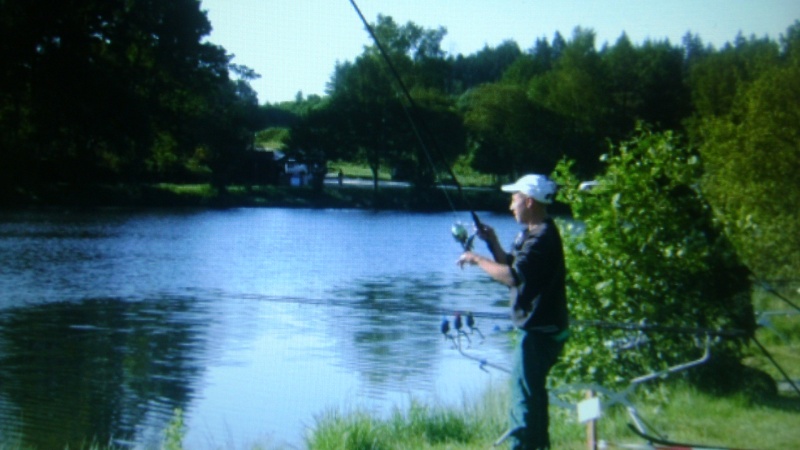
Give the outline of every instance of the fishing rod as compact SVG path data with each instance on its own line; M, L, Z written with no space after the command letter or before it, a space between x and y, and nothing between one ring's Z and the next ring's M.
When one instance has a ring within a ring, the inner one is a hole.
M354 0L349 1L370 35L378 50L407 101L412 111L402 102L400 103L423 152L434 173L438 179L437 167L433 160L417 125L417 121L443 161L443 154L434 135L427 126L425 121L419 116L419 109L410 92L374 30L367 20ZM484 226L470 204L464 193L462 186L449 164L445 161L444 167L457 189L458 194L471 213L471 217L477 230L483 230ZM462 223L458 223L453 226L452 232L454 237L461 243L465 250L470 250L472 242ZM455 207L446 189L442 190L452 210L455 211ZM412 112L417 116L416 122Z

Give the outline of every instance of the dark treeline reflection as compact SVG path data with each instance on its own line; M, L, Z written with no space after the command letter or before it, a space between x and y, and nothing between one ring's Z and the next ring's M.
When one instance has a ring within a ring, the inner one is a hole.
M192 299L171 297L138 302L126 302L113 299L95 299L78 302L67 302L12 309L0 312L0 425L0 434L4 440L38 448L81 447L89 439L97 443L121 442L139 435L137 441L149 433L154 440L172 416L174 409L184 407L192 397L194 382L202 370L198 356L204 350L203 315Z

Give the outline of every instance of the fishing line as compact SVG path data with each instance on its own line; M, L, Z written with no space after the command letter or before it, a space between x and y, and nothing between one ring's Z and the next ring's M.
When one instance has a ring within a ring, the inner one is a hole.
M378 49L389 70L407 101L411 110L402 102L400 103L423 152L444 194L451 209L455 212L456 208L448 193L446 188L442 183L435 163L416 123L419 122L420 127L430 141L444 163L445 168L452 180L462 200L471 213L476 226L480 226L480 222L465 195L461 184L453 171L447 163L435 137L419 114L419 108L413 98L388 54L370 25L354 0L349 0ZM415 122L411 109L417 117Z
M789 385L800 395L800 388L792 380L789 375L777 362L773 357L761 343L757 340L755 336L751 336L751 339L768 359L776 368L783 376Z
M755 277L755 280L764 290L773 295L777 297L786 303L799 312L800 312L800 306L796 305L785 296L779 293L778 291L765 281Z
M507 320L509 316L507 311L471 311L467 309L433 307L425 304L414 304L405 300L396 302L372 302L361 304L358 299L342 297L311 298L307 297L285 296L259 294L233 293L222 291L214 291L209 293L215 298L223 298L304 305L313 305L370 309L388 313L401 312L408 312L423 315L430 315L436 317L471 314L473 317L491 320ZM745 337L749 335L746 331L737 329L727 330L721 330L712 328L669 326L653 324L629 323L594 320L584 320L570 319L570 326L648 332L670 334L677 334L728 338Z

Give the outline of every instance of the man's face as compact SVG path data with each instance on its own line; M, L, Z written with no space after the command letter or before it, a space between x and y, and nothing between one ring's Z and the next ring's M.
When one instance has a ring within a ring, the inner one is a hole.
M517 222L522 224L527 223L530 215L530 205L533 200L521 193L517 192L512 195L509 209L513 214Z

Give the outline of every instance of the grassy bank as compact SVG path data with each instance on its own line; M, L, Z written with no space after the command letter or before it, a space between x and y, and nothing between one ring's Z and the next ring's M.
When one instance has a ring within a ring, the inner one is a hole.
M502 389L493 389L476 402L448 407L413 405L406 411L398 411L383 419L357 412L346 414L331 412L321 415L307 441L308 450L376 449L397 450L430 449L474 450L491 448L493 441L505 431L507 420L505 394ZM683 384L675 384L664 390L664 401L634 401L639 413L654 429L667 435L670 439L688 443L768 450L795 448L800 439L800 428L796 426L800 413L800 397L791 397L756 400L743 395L718 397L703 393ZM551 407L551 438L554 449L586 450L586 426L577 422L575 411ZM628 429L629 417L621 407L616 406L604 413L598 424L598 437L611 448L623 444L643 444L644 440L636 436Z

